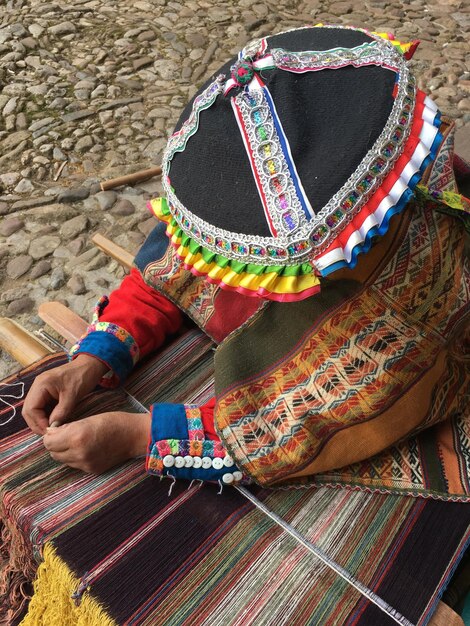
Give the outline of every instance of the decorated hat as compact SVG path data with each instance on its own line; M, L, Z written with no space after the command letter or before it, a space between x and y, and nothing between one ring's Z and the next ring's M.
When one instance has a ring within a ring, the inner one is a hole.
M322 278L342 267L354 267L358 254L367 251L374 236L386 233L390 217L403 209L441 142L440 115L435 104L418 88L407 64L418 42L402 44L389 34L369 32L358 28L319 25L290 31L251 42L198 92L185 110L165 149L162 167L165 197L151 201L151 210L168 225L167 233L185 267L228 290L279 301L296 301L318 292Z

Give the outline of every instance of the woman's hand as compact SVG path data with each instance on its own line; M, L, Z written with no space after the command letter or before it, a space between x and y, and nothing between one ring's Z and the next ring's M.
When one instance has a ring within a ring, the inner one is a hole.
M150 413L136 414L116 411L99 414L57 427L48 427L43 438L45 448L50 452L52 458L59 462L88 473L99 474L129 459L146 454L149 437L151 422Z
M26 422L33 432L39 435L44 435L49 424L56 422L60 424L66 421L79 400L89 393L94 389L108 369L106 365L94 357L84 354L80 354L71 362L43 373L37 376L30 389L23 405L22 414Z

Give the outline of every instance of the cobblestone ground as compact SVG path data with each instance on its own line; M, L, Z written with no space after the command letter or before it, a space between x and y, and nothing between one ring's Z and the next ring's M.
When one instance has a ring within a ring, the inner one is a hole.
M457 120L460 145L469 157L470 99L470 65L468 57L470 9L466 0L403 1L375 0L358 1L306 0L302 2L279 0L256 4L249 0L218 2L203 0L172 1L84 0L45 2L41 0L0 0L0 316L12 317L33 331L43 326L36 314L38 303L59 299L88 320L96 298L118 286L124 271L92 246L91 235L98 230L135 254L154 222L145 209L146 200L160 190L158 180L114 191L100 192L98 181L159 164L163 146L182 109L195 90L219 65L255 37L318 21L392 30L401 39L420 38L422 42L413 62L422 87L430 91L442 111ZM0 354L0 379L17 366L4 354Z

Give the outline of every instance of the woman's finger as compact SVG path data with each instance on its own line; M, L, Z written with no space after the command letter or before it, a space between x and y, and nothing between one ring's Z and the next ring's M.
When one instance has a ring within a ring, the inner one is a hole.
M68 423L57 427L48 427L43 437L43 444L46 449L51 452L64 452L73 449L70 440L70 429Z

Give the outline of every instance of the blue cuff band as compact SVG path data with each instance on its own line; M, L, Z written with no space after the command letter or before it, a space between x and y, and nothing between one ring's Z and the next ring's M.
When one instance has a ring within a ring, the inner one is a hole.
M107 332L95 331L82 338L79 348L73 356L82 353L86 353L95 356L109 365L110 368L119 379L120 383L125 380L133 368L133 360L128 346L115 336Z

